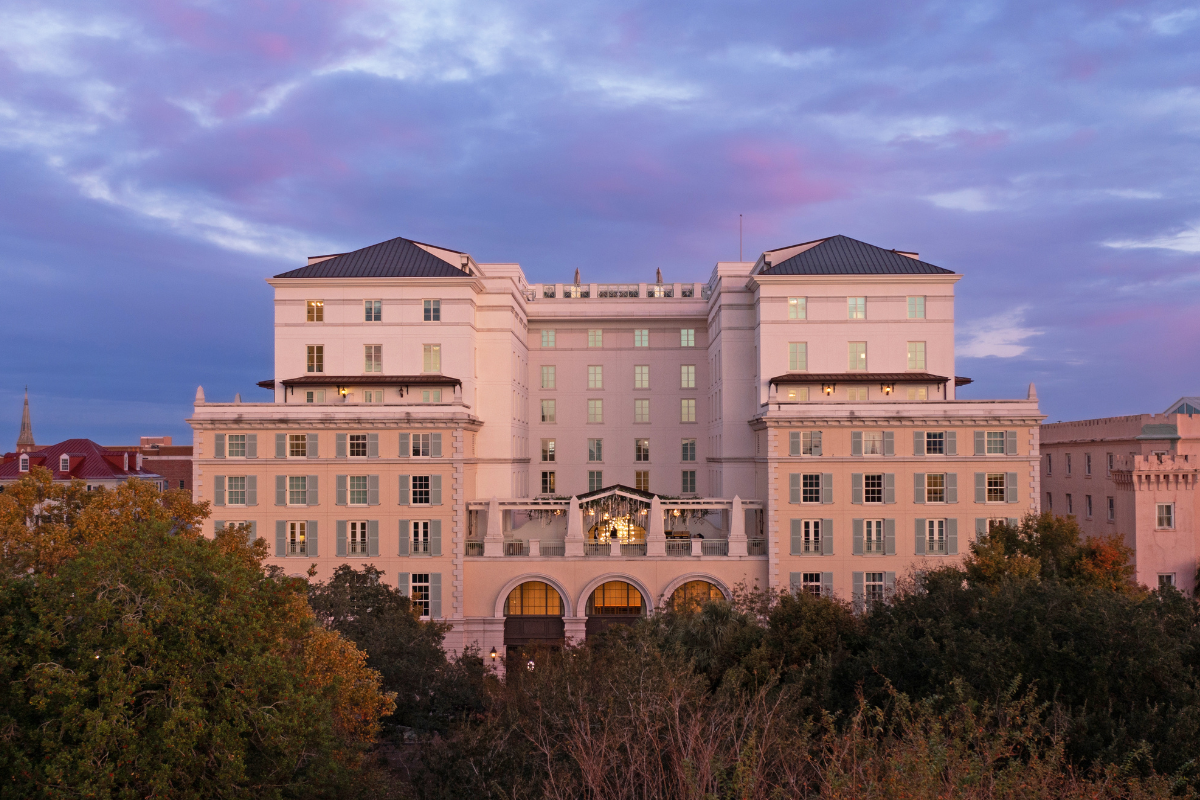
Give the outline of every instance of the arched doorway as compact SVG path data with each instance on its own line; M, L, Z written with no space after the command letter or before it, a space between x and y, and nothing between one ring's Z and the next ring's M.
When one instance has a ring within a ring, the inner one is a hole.
M587 601L586 610L587 617L585 631L587 637L598 633L615 624L628 624L645 615L646 611L645 599L637 588L631 584L620 580L614 580L603 583L594 590Z
M562 647L565 640L564 615L564 604L557 590L546 582L531 580L522 583L511 590L504 603L504 641L510 657L538 649Z
M688 581L676 588L670 599L670 605L673 610L683 612L699 610L705 602L712 600L726 600L724 593L714 584L705 580L696 579Z

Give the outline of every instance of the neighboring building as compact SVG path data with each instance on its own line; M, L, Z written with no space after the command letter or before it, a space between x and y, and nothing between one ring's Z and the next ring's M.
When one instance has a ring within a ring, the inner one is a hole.
M1044 509L1062 515L1074 515L1087 536L1121 535L1135 553L1137 581L1152 588L1170 583L1189 595L1195 590L1197 567L1197 522L1200 518L1200 494L1195 487L1200 476L1200 419L1193 416L1200 407L1199 398L1182 398L1161 415L1149 414L1046 424L1041 427L1042 452L1041 467Z
M103 447L87 439L70 439L53 445L39 447L31 452L7 453L0 462L0 489L21 479L35 467L43 467L50 471L55 482L68 483L74 479L85 483L88 491L102 487L113 488L130 479L148 480L160 485L163 477L143 467L140 455L123 450Z
M142 436L138 446L122 447L109 449L126 450L141 455L143 467L162 476L160 488L192 490L192 446L173 446L171 436L150 437Z
M413 597L426 615L454 623L448 648L476 642L483 648L562 642L672 602L729 593L737 584L833 594L860 603L882 597L910 570L960 557L989 520L1012 520L1038 510L1038 407L1032 384L1025 400L957 400L954 364L954 286L961 276L905 254L837 236L764 253L754 262L719 262L704 284L528 284L518 264L479 264L467 254L397 238L347 254L320 257L268 281L275 291L275 369L272 403L213 403L198 389L193 417L195 497L214 502L214 525L248 522L269 541L274 563L299 576L314 562L321 580L340 563L374 563Z

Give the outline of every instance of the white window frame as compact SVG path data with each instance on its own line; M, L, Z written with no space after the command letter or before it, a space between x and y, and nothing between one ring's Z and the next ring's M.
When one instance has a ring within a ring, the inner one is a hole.
M441 364L441 349L440 344L434 343L423 344L423 372L426 374L440 374L442 369Z
M1007 481L1005 473L985 473L985 502L998 504L1007 502ZM999 478L999 483L998 487L992 485L994 478ZM992 496L995 492L999 492L999 498L994 500Z
M603 390L603 365L588 365L588 390Z
M650 422L650 400L647 398L638 398L634 400L635 405L634 424L644 424Z
M907 319L926 319L926 296L909 296L907 299Z
M556 333L555 329L541 329L541 348L555 348Z
M431 555L430 536L430 520L410 520L409 529L409 543L411 547L411 553L415 556L424 556Z
M649 365L634 365L634 389L650 389Z
M588 463L603 463L603 438L588 438Z
M423 299L423 322L441 322L440 309L440 299Z
M288 434L287 445L288 448L287 453L289 458L307 458L307 434Z
M928 387L924 386L918 387L908 387L907 394L907 399L910 401L924 401L928 399Z
M292 556L303 556L307 554L307 521L297 520L289 520L286 525L285 534L285 557Z
M556 463L556 439L551 438L547 439L541 439L541 463Z
M588 348L603 348L603 329L588 329Z
M696 470L681 470L681 494L696 494Z
M309 374L320 374L324 372L323 365L323 345L315 344L306 345L306 372Z
M681 365L681 383L680 388L685 389L695 389L695 365Z
M588 424L603 424L603 399L592 398L587 400L588 416Z
M371 323L382 321L382 300L364 300L364 322Z
M681 423L696 423L696 400L692 398L685 398L681 400Z
M634 348L649 347L649 333L648 329L634 329Z
M323 300L306 300L306 322L310 323L323 322L323 317L324 305Z
M866 320L866 299L863 295L862 297L847 297L847 303L848 315L847 319L852 320Z
M647 438L635 438L635 463L650 463L650 440Z
M863 504L876 505L883 504L885 499L884 495L885 477L883 473L863 473ZM872 499L868 499L868 492L870 492ZM868 486L868 483L877 484Z
M822 547L821 538L823 533L820 519L802 519L801 524L801 554L806 555L822 555Z
M588 470L589 492L597 491L603 488L603 474L602 470Z
M415 506L431 506L431 475L414 475L410 477L410 505Z
M364 347L364 373L382 373L382 344L366 344Z
M984 455L1006 455L1006 430L995 431L989 430L985 432L985 442ZM1070 474L1070 454L1067 454L1067 474ZM994 450L993 442L997 443L999 450Z
M803 387L788 387L785 391L784 397L787 401L794 402L805 402L809 400L809 387L805 386Z
M60 458L60 464L59 471L64 472L68 472L70 468L70 457L67 455L61 455Z
M287 503L288 506L308 506L307 487L307 476L287 476L287 482L288 486Z
M410 434L410 451L409 456L415 458L426 458L431 457L432 447L432 433L425 433L415 432Z
M310 390L306 392L306 403L325 403L325 390Z
M945 431L927 431L925 438L925 455L945 455ZM937 449L935 453L931 448L931 442L935 442Z
M364 507L368 505L369 497L369 477L366 475L349 475L347 482L347 506Z
M922 371L926 369L926 342L922 341L911 341L907 343L908 351L908 370L918 370Z
M431 586L429 573L412 573L410 581L410 601L413 607L417 609L419 618L424 620L431 619Z
M946 473L926 473L925 477L926 483L926 493L925 502L928 504L942 504L946 503Z
M246 476L227 476L226 481L225 504L228 506L246 506ZM240 496L240 500L236 499Z
M863 519L863 555L885 555L884 519Z
M649 492L650 490L650 470L637 470L635 473L635 487L638 491Z
M369 556L369 526L367 520L348 520L347 531L346 552L348 556Z
M807 342L788 342L788 372L806 372L808 368L807 361Z
M884 456L884 443L885 439L883 431L877 431L870 430L862 432L862 456Z
M541 389L556 389L556 370L554 365L541 365Z
M946 519L926 519L925 544L925 551L927 555L947 555L946 531Z
M848 342L848 371L861 372L867 371L867 343L864 341L855 341L853 342Z
M695 463L697 460L697 440L694 438L685 438L681 440L681 462L686 463Z
M540 494L547 495L552 495L556 493L556 473L552 470L541 471L541 490Z
M806 297L788 297L788 319L795 320L807 320Z
M864 572L863 577L864 581L863 586L864 595L863 600L865 604L872 604L886 601L886 578L884 572Z
M422 390L422 403L441 403L442 389L431 389L429 390Z
M801 504L821 504L821 473L801 473Z
M547 424L552 424L556 423L556 403L555 399L543 399L540 406L541 412L541 422Z
M1156 503L1156 530L1174 530L1176 527L1175 503ZM1166 518L1166 524L1164 524L1164 510Z
M1107 496L1107 522L1115 522L1115 498L1111 496Z
M680 347L695 347L695 329L681 329L681 340Z

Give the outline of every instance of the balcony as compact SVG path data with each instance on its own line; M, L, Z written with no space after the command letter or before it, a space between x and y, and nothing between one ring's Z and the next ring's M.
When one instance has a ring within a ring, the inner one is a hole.
M691 545L690 541L667 541L665 545L667 557L687 557L691 555Z
M758 538L760 539L747 539L747 555L754 556L764 556L768 555L767 543L766 539Z
M477 556L482 557L484 554L484 542L480 541L467 541L466 543L465 556Z
M590 557L601 557L610 555L611 551L611 546L607 543L584 543L584 555Z
M722 540L701 540L701 555L706 556L728 556L729 552L729 542Z

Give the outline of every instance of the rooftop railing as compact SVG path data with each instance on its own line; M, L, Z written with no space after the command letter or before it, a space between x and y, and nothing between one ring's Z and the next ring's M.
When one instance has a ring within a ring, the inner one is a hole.
M598 287L598 296L601 298L636 298L640 296L639 284L600 284Z

